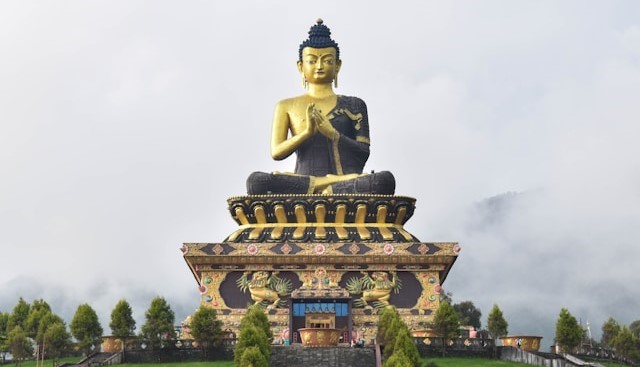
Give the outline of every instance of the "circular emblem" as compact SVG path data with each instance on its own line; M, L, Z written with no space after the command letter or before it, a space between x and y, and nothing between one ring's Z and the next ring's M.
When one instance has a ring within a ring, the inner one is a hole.
M326 250L325 246L321 244L317 244L314 248L315 253L318 255L323 255Z
M180 249L182 253L186 255L189 251L189 248L185 245L183 245Z
M434 287L434 291L436 294L440 294L441 290L441 286L438 284L437 283Z
M258 249L257 245L253 244L250 244L247 248L247 253L248 251L249 255L256 255L258 251Z
M383 252L387 255L391 255L394 251L395 249L393 245L389 243L386 243L383 248Z
M212 278L210 277L205 277L204 281L206 285L207 284L211 284L212 282Z
M205 294L207 291L207 287L203 285L200 285L198 288L201 294Z
M456 253L456 255L460 253L461 249L461 248L457 243L455 246L454 244L453 251L455 255Z

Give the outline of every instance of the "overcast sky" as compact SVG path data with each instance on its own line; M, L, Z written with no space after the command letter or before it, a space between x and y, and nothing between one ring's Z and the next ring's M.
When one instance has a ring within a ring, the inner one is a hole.
M165 296L181 321L199 305L197 286L178 249L183 242L220 242L237 227L226 210L226 197L245 194L245 177L252 171L293 170L293 158L274 163L268 155L272 110L277 100L303 93L295 64L298 46L317 17L323 18L341 49L340 94L361 96L368 104L373 152L365 170L391 170L397 178L397 194L417 197L417 211L405 227L423 241L458 241L463 249L444 285L456 302L471 300L481 309L483 326L491 306L498 303L508 321L510 334L542 335L545 348L553 342L556 318L563 306L590 327L598 340L601 325L611 316L624 325L640 318L639 268L640 249L640 1L310 1L124 1L0 1L0 311L10 312L20 296L29 302L42 297L69 322L79 303L89 303L97 311L107 333L110 312L121 297L132 303L139 330L152 297Z

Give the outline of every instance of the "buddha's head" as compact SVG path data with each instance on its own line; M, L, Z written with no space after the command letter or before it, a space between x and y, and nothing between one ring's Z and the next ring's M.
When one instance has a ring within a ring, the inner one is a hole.
M303 74L305 80L310 83L329 84L335 80L340 69L341 63L338 44L330 38L331 32L328 27L324 25L322 19L318 19L315 25L310 28L308 39L302 42L299 48L298 70Z

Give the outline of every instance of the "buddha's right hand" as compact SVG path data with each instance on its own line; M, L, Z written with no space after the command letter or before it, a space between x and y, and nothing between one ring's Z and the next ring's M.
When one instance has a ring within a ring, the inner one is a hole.
M309 103L306 110L306 117L305 121L306 125L304 130L303 133L309 137L313 136L315 134L316 130L316 122L314 117L315 105L314 103Z

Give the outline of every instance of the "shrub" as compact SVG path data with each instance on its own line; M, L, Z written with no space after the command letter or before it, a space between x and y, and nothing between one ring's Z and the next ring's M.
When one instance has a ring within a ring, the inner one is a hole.
M412 363L410 359L402 352L398 351L392 355L387 359L383 365L383 367L416 367Z
M271 354L271 347L269 342L263 331L252 324L246 323L241 328L237 344L234 349L234 362L239 367L244 353L248 348L254 347L258 349L261 355L263 355L268 361Z
M269 363L268 359L261 351L259 347L255 346L250 346L245 349L242 354L240 360L238 364L239 367L268 367Z

